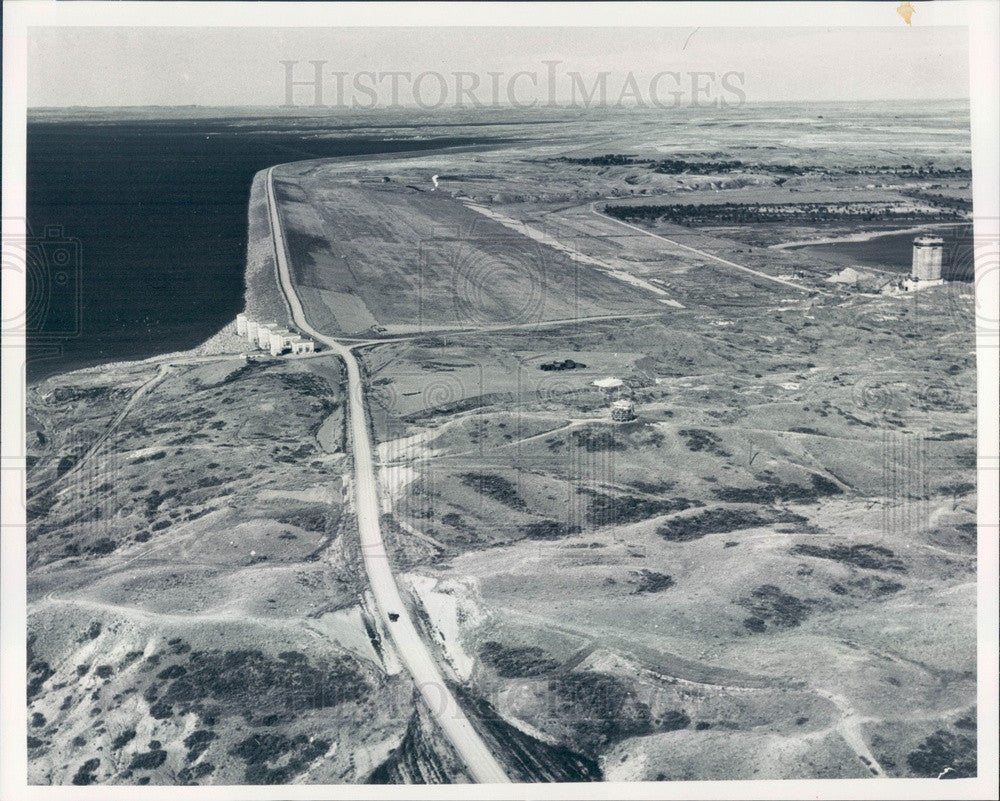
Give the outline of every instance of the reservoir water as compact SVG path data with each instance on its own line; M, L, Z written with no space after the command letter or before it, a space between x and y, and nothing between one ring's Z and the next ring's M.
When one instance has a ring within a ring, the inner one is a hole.
M889 234L865 241L845 241L788 248L788 252L795 251L810 253L850 267L866 267L904 274L909 274L912 264L913 239L918 235L913 232ZM973 270L972 224L962 224L945 228L928 229L927 233L941 237L944 241L944 260L941 274L946 280L961 281L972 281Z
M252 177L258 170L280 162L487 144L495 138L403 134L354 125L356 130L295 117L93 120L38 119L36 114L27 125L27 277L28 381L102 362L142 358L195 346L217 331L241 309L247 226L247 204Z

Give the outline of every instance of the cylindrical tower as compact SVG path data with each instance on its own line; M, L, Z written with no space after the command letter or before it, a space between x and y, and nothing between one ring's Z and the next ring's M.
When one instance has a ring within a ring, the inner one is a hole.
M631 400L621 399L612 402L610 412L612 420L616 422L628 422L635 419L634 403Z
M918 281L935 281L941 279L944 243L942 238L934 236L919 236L914 239L911 277Z

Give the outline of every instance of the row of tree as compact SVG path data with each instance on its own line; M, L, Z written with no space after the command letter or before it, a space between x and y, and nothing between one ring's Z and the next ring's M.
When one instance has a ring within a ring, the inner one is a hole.
M831 168L812 165L770 164L749 164L737 160L719 161L687 161L679 159L664 159L658 160L625 154L605 154L599 156L574 158L562 157L558 161L587 166L621 166L640 165L648 167L654 172L664 174L692 174L699 175L741 172L758 172L790 176L812 174L825 174L864 175L887 174L902 177L962 177L971 175L971 171L962 167L945 169L935 166L933 162L915 166L910 164L894 165L869 165Z
M717 204L693 204L605 206L605 213L624 221L647 220L661 220L681 224L753 223L780 222L870 221L879 220L908 221L927 221L945 218L963 218L965 214L955 209L943 209L932 211L852 203L832 204L749 204L721 203Z

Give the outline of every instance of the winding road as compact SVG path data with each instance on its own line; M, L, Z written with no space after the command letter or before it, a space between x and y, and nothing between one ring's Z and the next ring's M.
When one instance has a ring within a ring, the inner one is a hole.
M275 197L272 166L268 171L266 184L270 225L273 235L278 280L292 320L299 329L327 347L345 362L348 381L348 408L354 469L355 507L364 563L377 609L386 628L390 633L399 655L436 720L475 781L482 783L510 783L509 778L465 714L444 678L430 650L418 632L401 597L382 538L372 443L364 398L364 387L358 363L352 349L310 327L292 282L282 225Z

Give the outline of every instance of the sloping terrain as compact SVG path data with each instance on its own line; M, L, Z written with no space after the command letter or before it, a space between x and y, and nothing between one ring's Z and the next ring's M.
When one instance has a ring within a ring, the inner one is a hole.
M412 689L395 668L389 674L371 640L358 605L362 598L350 517L344 515L342 475L344 454L339 369L318 361L260 363L224 358L79 373L36 386L30 406L37 426L31 442L29 554L29 686L31 781L46 783L262 783L363 781L406 732ZM155 385L120 418L130 393L152 375Z
M738 277L718 293L704 292L697 271L673 271L670 289L690 306L624 326L609 322L478 335L431 336L364 349L390 510L385 520L400 568L434 576L458 609L458 628L440 604L429 610L428 630L457 669L473 660L472 684L502 717L545 741L599 762L604 778L634 780L903 776L974 773L972 720L975 700L975 458L971 296L954 284L920 294L919 307L895 297L799 296ZM635 402L635 421L612 423L607 407L617 392ZM609 374L623 378L624 387L606 395L592 382Z

